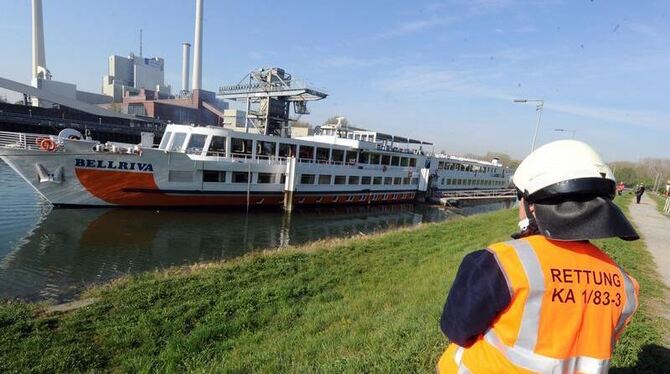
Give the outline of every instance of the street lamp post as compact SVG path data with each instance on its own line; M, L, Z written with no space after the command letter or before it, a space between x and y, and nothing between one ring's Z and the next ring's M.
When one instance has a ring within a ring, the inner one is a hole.
M576 130L571 129L557 128L558 129L554 129L554 131L559 132L570 132L571 134L571 138L573 139L575 138Z
M539 129L544 103L544 99L515 99L514 102L517 103L521 103L536 102L536 110L538 113L538 118L533 137L532 143L531 152L535 150L536 141Z

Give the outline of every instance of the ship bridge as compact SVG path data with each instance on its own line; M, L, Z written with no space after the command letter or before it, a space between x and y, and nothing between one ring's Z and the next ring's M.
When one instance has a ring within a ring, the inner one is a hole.
M238 84L220 87L218 94L219 98L237 101L246 102L246 114L245 128L248 133L250 126L260 133L268 135L290 136L290 121L297 121L301 115L310 113L306 102L320 100L326 98L328 94L323 90L308 85L305 81L294 78L283 69L275 67L255 70L247 74ZM291 105L296 116L291 117Z

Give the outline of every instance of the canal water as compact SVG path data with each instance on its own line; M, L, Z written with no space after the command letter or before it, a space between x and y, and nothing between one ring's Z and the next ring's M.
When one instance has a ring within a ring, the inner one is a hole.
M405 204L367 207L323 208L298 211L288 214L281 211L245 211L126 209L114 208L54 209L4 163L0 162L0 299L7 299L69 301L88 285L110 280L123 275L204 261L228 259L253 251L299 244L326 238L351 236L428 222L442 221L461 214L468 215L503 208L505 203L482 204L463 208L457 212L433 206Z

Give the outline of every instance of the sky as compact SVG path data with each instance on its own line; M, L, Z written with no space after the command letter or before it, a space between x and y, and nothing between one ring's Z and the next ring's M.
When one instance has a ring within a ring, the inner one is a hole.
M606 161L625 160L635 161L648 157L670 157L670 108L665 97L670 86L670 1L572 0L521 1L513 0L377 1L205 0L203 51L203 88L215 91L222 85L237 83L254 68L278 66L328 92L328 99L310 104L311 114L301 118L317 126L333 115L344 115L353 125L434 142L436 150L453 154L503 152L520 159L529 153L537 119L534 103L513 103L516 98L545 99L537 145L573 136L594 146ZM56 80L76 83L80 89L99 93L109 54L139 53L139 29L143 30L144 57L159 56L166 59L166 81L179 90L181 66L181 42L193 42L195 4L193 0L43 0L47 66ZM31 47L31 1L3 1L0 23L4 56L0 60L0 76L26 83L30 81Z

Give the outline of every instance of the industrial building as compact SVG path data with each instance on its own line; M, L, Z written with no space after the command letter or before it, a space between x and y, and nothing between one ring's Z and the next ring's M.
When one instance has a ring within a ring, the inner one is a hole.
M102 93L112 97L114 102L120 103L126 94L139 94L140 90L144 89L153 91L159 96L167 98L171 96L171 86L165 84L164 71L164 59L159 57L146 58L141 56L137 56L131 53L128 58L116 55L109 56L108 75L103 76Z

